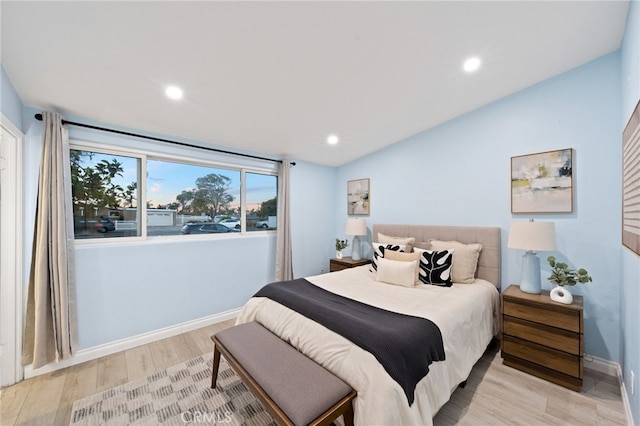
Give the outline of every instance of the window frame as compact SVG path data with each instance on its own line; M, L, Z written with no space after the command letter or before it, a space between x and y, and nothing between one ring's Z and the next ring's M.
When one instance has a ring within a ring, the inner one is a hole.
M131 237L74 239L74 243L80 245L106 244L140 242L161 241L181 241L190 240L240 238L250 235L257 235L272 234L277 231L273 229L246 231L246 173L262 174L276 177L276 194L278 185L277 179L278 175L277 170L252 166L243 166L214 159L207 159L192 157L185 154L170 154L93 142L71 139L69 143L69 149L93 152L105 155L115 155L136 158L140 164L137 175L138 191L138 216L140 235ZM147 236L147 160L171 162L189 165L230 170L239 172L240 178L240 215L241 229L238 233L202 234L189 235L185 240L184 235L171 235Z

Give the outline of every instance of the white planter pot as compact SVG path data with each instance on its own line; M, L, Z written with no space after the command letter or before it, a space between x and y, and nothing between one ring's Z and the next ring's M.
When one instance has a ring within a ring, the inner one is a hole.
M336 258L338 259L342 259L343 257L343 255L341 251L336 251Z
M568 290L568 289L563 286L557 286L551 290L550 294L550 298L554 301L565 304L571 304L573 300L572 294Z

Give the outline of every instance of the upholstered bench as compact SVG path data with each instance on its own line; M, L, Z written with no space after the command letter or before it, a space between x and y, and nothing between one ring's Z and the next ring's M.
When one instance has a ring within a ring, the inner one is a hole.
M346 425L353 425L353 400L357 394L348 385L256 322L249 322L220 331L211 337L214 343L214 353L212 379L212 388L216 387L221 353L229 364L255 396L260 400L271 415L280 425L328 425L342 414Z

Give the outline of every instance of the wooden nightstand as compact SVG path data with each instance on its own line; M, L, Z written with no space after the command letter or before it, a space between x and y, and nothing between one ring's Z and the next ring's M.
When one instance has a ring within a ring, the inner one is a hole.
M583 328L583 296L573 296L573 303L569 305L555 302L550 299L548 291L543 290L541 294L536 295L520 291L519 286L511 285L502 295L501 327L502 333L502 355L504 364L576 391L580 391L583 381L583 349L584 345Z
M340 271L341 270L354 267L361 266L371 263L371 261L366 259L358 260L354 260L350 257L344 257L341 259L334 258L330 259L330 272Z

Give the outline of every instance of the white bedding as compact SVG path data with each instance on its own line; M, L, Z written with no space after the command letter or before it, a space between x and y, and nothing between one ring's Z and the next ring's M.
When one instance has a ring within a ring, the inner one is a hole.
M479 280L472 284L455 284L450 288L425 285L410 288L377 282L367 265L337 272L309 277L308 281L334 293L388 310L430 319L440 328L443 337L446 361L433 363L427 376L417 384L414 404L409 406L403 390L387 373L374 356L339 335L287 308L266 298L251 298L243 308L236 323L257 321L349 384L358 393L355 405L355 425L431 425L433 417L459 384L467 378L474 364L482 355L491 339L498 331L499 298L497 288L487 281Z

